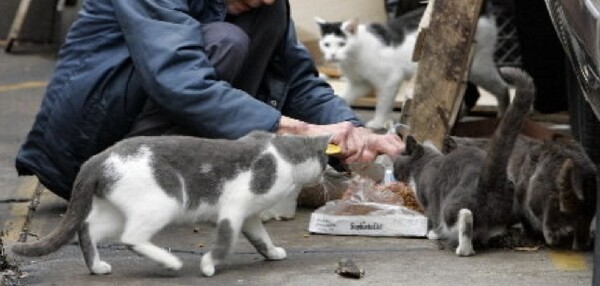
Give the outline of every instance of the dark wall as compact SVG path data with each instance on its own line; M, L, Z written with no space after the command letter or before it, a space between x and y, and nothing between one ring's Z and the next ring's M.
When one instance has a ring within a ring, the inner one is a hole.
M19 37L25 40L37 42L52 42L56 34L57 30L55 29L56 5L57 0L37 1L33 0L26 18L24 26ZM0 39L6 39L20 2L20 0L2 0L0 3Z

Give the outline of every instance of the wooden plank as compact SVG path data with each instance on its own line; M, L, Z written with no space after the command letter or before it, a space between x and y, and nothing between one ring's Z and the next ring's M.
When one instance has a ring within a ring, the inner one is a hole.
M482 0L431 0L429 5L433 5L429 26L421 30L419 37L421 37L418 54L419 63L411 108L409 122L411 133L419 141L429 140L441 149L444 136L448 133L453 125L461 105L468 71L473 51L472 44L477 21L482 4Z
M18 38L22 28L28 11L32 0L21 0L17 11L9 32L7 39L7 44L5 48L5 52L10 52L15 42Z

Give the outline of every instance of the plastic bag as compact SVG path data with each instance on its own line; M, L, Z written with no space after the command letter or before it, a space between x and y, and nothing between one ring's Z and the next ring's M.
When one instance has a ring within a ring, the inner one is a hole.
M309 231L315 233L346 235L391 236L424 236L427 231L427 218L418 211L419 207L413 191L402 183L398 182L379 184L372 180L355 174L350 181L341 199L330 201L313 212L309 225ZM414 210L405 205L411 205Z
M351 180L351 176L347 173L337 172L334 168L328 167L325 172L323 182L315 186L307 187L303 188L300 193L298 199L298 205L302 207L313 208L317 208L324 205L326 202L334 200L341 199L345 191L346 191Z

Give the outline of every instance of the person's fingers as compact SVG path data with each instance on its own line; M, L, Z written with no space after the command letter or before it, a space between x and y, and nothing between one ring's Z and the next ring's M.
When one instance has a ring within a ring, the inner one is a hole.
M368 161L365 157L366 153L367 153L371 152L367 146L367 142L364 137L359 134L356 134L359 132L354 132L348 141L354 146L353 148L354 150L352 154L347 157L346 161L347 163L360 162L368 162Z
M372 144L373 149L380 153L382 153L394 158L404 149L404 143L400 140L396 140L396 136L392 135L383 135L376 138L374 138Z
M227 5L228 11L230 14L237 15L247 11L251 9L252 7L248 5L245 1L239 0L230 0Z
M374 161L377 155L377 153L370 150L366 148L363 148L363 149L352 156L348 157L343 161L348 164L350 163L361 162L365 163L372 162Z
M341 123L327 126L335 131L335 135L334 138L337 142L338 146L342 149L341 157L346 158L354 155L357 151L357 147L352 137L353 126L349 122L345 123Z

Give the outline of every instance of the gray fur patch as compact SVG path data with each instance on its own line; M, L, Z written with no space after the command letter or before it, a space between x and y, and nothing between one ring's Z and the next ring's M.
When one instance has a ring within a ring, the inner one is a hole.
M183 202L182 183L179 178L178 173L172 166L167 164L162 158L157 160L155 159L151 160L151 166L153 173L153 175L162 190L170 196L176 198L179 202Z
M220 221L217 227L217 242L212 252L213 257L217 259L217 260L221 260L225 258L229 253L231 249L233 242L233 229L229 219L225 219Z
M155 177L165 191L176 198L181 199L180 191L182 187L179 180L182 179L186 187L188 198L188 208L196 208L202 203L215 204L220 197L224 183L234 178L240 173L250 169L253 162L266 147L266 141L269 136L265 135L255 134L255 137L245 137L244 145L237 141L227 140L206 139L184 136L136 137L123 141L113 148L114 152L122 156L134 154L141 145L147 146L152 152L152 165ZM206 168L207 164L210 164L210 168Z
M89 227L88 223L83 223L78 233L78 238L80 247L87 267L91 270L93 266L96 254L96 249L92 242L89 231Z
M419 8L398 17L392 19L385 24L375 23L368 25L368 30L387 46L398 46L403 44L406 35L417 30L419 22L423 15L425 10L424 8Z
M255 161L252 167L252 176L250 184L250 188L253 193L258 194L264 194L272 187L275 182L277 175L277 163L275 157L271 154L265 154Z
M315 138L292 136L276 136L272 133L255 131L236 141L230 140L206 139L188 136L135 137L121 141L106 151L102 163L106 161L108 155L115 154L121 157L132 157L139 153L142 146L151 152L151 166L154 177L167 194L183 201L183 195L181 191L184 186L188 200L187 207L193 210L203 203L214 205L220 198L224 184L233 179L241 173L254 169L251 189L256 193L264 192L272 186L276 178L276 162L274 157L270 156L260 157L271 141L278 152L287 161L293 164L298 164L317 156L325 168L327 157L324 153L328 137ZM112 185L120 178L115 177L116 172L106 168L102 177L99 182L103 189L110 190Z
M267 258L268 258L268 248L266 243L261 238L255 237L254 237L248 233L244 232L244 234L248 240L255 248L260 254Z
M299 164L305 161L310 158L311 153L306 144L300 144L296 141L290 140L285 140L288 138L282 137L277 137L271 142L281 156L287 161L295 165Z
M109 176L108 173L109 171L104 164L109 156L111 152L102 152L92 157L87 161L84 164L80 170L81 174L84 167L97 174L96 178L96 187L93 191L94 194L100 197L105 197L106 193L113 189L114 185L118 179L113 176Z
M299 138L296 136L280 136L274 138L271 142L281 156L290 163L296 165L300 164L312 158L318 159L324 169L326 165L328 158L324 153L330 138L329 136L311 137L305 137Z

